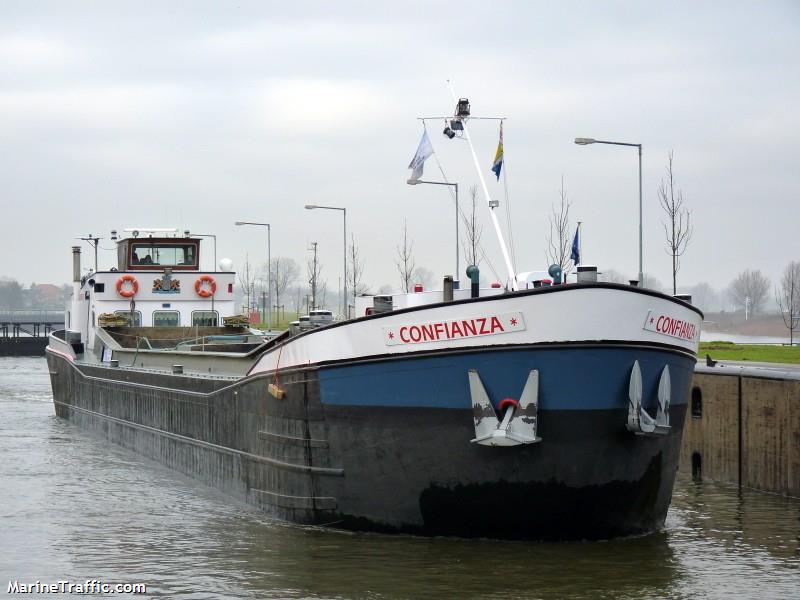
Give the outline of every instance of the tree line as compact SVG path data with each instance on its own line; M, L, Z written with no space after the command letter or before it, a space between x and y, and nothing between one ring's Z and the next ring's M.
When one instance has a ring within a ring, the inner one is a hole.
M26 287L15 279L7 277L0 277L0 310L63 310L71 295L73 289L67 284L60 285L32 283Z

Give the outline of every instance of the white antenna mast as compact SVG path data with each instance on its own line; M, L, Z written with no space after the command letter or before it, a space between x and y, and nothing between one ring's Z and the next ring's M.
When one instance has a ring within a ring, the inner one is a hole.
M467 125L468 116L461 118L461 123L463 127L463 136L466 140L470 149L476 170L482 186L489 210L490 216L496 232L508 273L511 289L515 291L518 289L517 279L503 235L496 215L494 210L498 204L491 200L486 182L481 169L472 143L468 132ZM452 82L448 80L450 91L454 102L458 103L458 99L454 92Z

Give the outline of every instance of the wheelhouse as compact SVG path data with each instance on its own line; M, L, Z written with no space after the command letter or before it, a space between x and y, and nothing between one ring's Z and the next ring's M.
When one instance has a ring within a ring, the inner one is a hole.
M158 271L168 267L175 271L190 271L199 269L199 240L188 238L131 238L120 240L118 244L118 257L119 271Z

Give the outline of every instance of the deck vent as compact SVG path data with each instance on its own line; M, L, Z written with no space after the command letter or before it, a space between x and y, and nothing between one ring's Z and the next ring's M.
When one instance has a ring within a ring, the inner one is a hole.
M109 366L114 368L119 367L119 360L117 359L111 359L109 362Z
M577 283L597 283L597 267L589 265L582 265L577 267Z
M177 365L172 365L172 370L173 374L183 374L183 365L179 365L175 364Z

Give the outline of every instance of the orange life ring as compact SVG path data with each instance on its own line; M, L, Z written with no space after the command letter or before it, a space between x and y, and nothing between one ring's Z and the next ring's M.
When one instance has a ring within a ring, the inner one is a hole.
M127 274L119 278L116 283L116 289L119 295L126 298L130 298L136 295L139 290L139 285L137 280L133 275ZM125 288L124 285L127 281L131 284L129 288Z
M195 281L195 291L200 297L207 298L212 296L216 293L217 286L214 278L208 275L202 275ZM208 283L209 287L203 287L203 283Z

